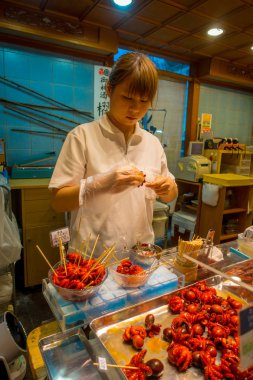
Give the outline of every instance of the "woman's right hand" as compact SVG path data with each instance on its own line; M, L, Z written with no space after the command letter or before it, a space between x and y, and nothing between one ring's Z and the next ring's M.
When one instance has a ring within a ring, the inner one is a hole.
M145 181L145 174L141 171L135 167L129 166L121 168L115 170L111 179L111 187L114 192L119 192L125 190L126 188L131 186L136 187L142 186Z

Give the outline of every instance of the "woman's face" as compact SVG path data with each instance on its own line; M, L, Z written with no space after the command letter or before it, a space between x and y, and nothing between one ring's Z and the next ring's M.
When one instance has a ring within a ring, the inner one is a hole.
M108 85L107 90L108 95L110 98L110 109L108 113L108 116L115 126L119 128L122 132L127 131L133 131L136 124L145 114L151 105L151 101L146 98L143 98L136 94L132 95L129 95L129 89L130 79L126 78L125 80L111 89L110 85Z

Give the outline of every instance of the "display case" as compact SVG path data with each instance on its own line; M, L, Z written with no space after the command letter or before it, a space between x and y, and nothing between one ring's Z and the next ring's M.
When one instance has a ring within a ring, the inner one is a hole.
M202 280L211 276L215 274L213 270L216 270L222 272L228 267L249 260L249 256L240 251L238 247L238 240L233 241L214 246L207 254L207 249L202 249L198 251L194 251L193 256L198 263L196 270L196 281ZM168 264L168 265L173 266L175 260L178 253L178 247L174 247L166 250L166 254L163 255L162 260ZM210 270L203 267L201 263L207 264L210 268ZM191 251L187 254L191 255ZM186 278L188 273L185 273Z
M84 302L74 302L68 301L61 297L53 285L49 283L48 279L44 279L42 283L43 287L43 294L60 326L63 331L76 326L86 325L94 318L125 307L156 296L167 293L173 290L184 286L184 275L179 272L167 263L166 265L158 267L154 272L145 285L138 288L124 288L117 284L109 272L108 276L104 283L96 295Z
M173 295L180 295L182 290L187 290L191 286L173 290L166 288L165 281L162 286L163 290L159 295L155 290L151 293L142 288L141 295L134 299L134 289L122 296L125 302L119 304L121 297L116 297L117 307L108 301L107 306L104 302L100 309L90 315L89 328L77 327L46 338L42 339L39 346L51 379L54 374L71 375L77 380L93 378L85 376L91 372L84 372L83 364L91 371L95 369L89 365L99 357L104 357L107 363L116 364L121 366L129 363L131 357L141 351L136 351L131 344L124 344L122 338L122 332L128 326L143 326L146 315L152 313L155 318L155 323L161 325L160 333L150 339L145 339L143 349L147 349L145 360L156 357L164 363L164 370L163 377L176 379L189 380L193 378L204 379L204 374L200 369L192 366L186 371L180 372L173 366L169 364L167 351L168 343L161 337L164 327L168 327L176 316L168 310L168 303ZM226 272L226 268L230 269L239 266L247 268L250 262L247 256L238 251L237 241L222 245L213 248L208 263ZM217 295L226 299L228 296L240 301L243 308L247 307L249 297L244 297L243 289L240 285L233 283L233 277L230 281L222 276L214 275L211 270L207 275L206 283L208 287L216 289ZM99 375L94 371L94 379L102 378L107 379L126 379L120 368L108 368L107 371L100 371ZM176 247L165 253L161 260L170 267L173 262L173 258L176 252ZM197 260L204 262L205 250L200 250ZM113 284L109 281L108 285L113 294ZM65 327L67 327L69 315L65 317ZM45 279L44 291L48 291ZM220 259L215 262L214 257ZM96 307L95 302L92 307Z

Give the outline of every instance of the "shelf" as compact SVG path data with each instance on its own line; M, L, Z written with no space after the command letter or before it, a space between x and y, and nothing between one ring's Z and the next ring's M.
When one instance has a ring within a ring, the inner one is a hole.
M220 241L231 240L238 238L238 233L236 234L229 234L221 235L220 237Z
M175 181L178 182L194 186L199 187L203 184L199 182L192 181L181 179L176 178Z
M245 212L248 211L244 208L232 208L228 209L224 209L223 214L224 215L239 213Z
M197 212L198 208L197 206L193 205L184 205L183 208L186 209L192 210L196 212Z

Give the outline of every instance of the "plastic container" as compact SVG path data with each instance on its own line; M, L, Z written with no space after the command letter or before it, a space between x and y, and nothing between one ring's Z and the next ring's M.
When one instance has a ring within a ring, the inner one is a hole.
M156 201L154 205L154 207L152 225L154 231L155 239L156 240L165 236L166 232L166 227L168 220L168 216L169 206L166 204Z
M82 289L72 289L61 287L55 284L53 280L53 271L50 269L48 273L48 277L49 281L63 298L69 301L76 302L81 302L85 301L95 295L99 290L103 284L107 277L108 273L107 269L106 268L104 276L100 284L96 286L92 286ZM56 269L59 265L63 265L61 263L57 263L53 268Z
M248 238L242 237L239 234L238 236L238 246L239 250L248 256L252 258L253 258L253 240Z
M158 215L160 216L153 217L152 225L153 227L155 238L156 240L165 236L166 230L166 226L168 219L168 217L164 215ZM162 214L161 212L158 214Z

